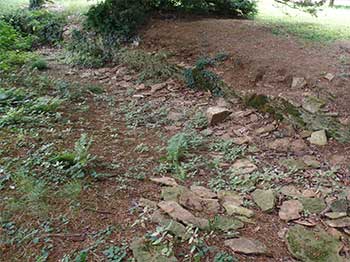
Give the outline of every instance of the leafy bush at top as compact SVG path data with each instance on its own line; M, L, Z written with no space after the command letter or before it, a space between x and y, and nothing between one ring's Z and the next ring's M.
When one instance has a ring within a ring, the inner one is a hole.
M144 1L138 0L107 0L91 7L87 14L87 27L92 28L98 32L103 34L107 34L111 32L114 32L121 37L127 38L133 35L138 28L145 22L148 15L148 8Z
M212 14L228 16L237 16L246 17L255 15L257 11L255 0L146 0L106 0L90 8L87 14L87 23L88 27L93 29L100 33L109 33L114 32L124 40L130 38L136 33L137 29L145 23L152 12L159 11L175 11L202 14Z
M19 10L4 16L3 20L14 27L14 29L21 33L24 36L32 36L34 41L34 45L55 44L62 40L63 30L65 23L65 19L63 15L45 10L36 10L32 11L26 10Z

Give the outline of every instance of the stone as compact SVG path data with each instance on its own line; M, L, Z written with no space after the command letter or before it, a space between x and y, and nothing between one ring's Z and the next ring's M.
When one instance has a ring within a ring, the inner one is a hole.
M287 221L287 222L293 220L300 218L300 213L303 209L303 206L300 201L296 200L290 200L288 201L284 201L281 207L280 206L279 215L280 219Z
M268 125L261 127L255 130L255 134L259 135L272 132L273 131L277 128L276 127L274 124L268 124Z
M252 239L243 237L239 237L241 238L227 240L224 242L226 246L230 248L233 252L240 253L248 255L256 255L263 254L267 253L267 249L265 245L259 241L257 240Z
M307 150L308 147L307 146L303 139L296 139L291 142L290 147L291 151L296 152L294 153L299 153Z
M173 201L177 202L179 197L183 191L184 192L186 189L186 188L182 186L178 186L174 187L163 187L161 191L161 196L163 200L168 201Z
M307 82L304 77L293 77L291 87L293 89L301 89L305 87L306 87L307 83Z
M244 216L250 218L254 216L254 211L251 210L240 206L237 206L235 203L225 202L224 201L223 205L228 215L239 215Z
M303 157L303 160L306 165L311 168L317 169L321 167L321 162L316 159L316 157L308 155L307 155Z
M206 113L209 125L215 125L220 123L224 121L231 113L232 112L227 109L228 108L215 106L214 107L210 107L208 108Z
M303 189L302 196L308 198L312 198L317 196L317 194L314 190L310 189L305 189L304 191Z
M261 210L265 212L269 212L273 210L275 205L275 194L273 190L266 190L256 189L252 194L253 199L256 204L258 205Z
M297 197L301 195L301 192L293 185L286 185L288 186L283 186L280 190L281 193L286 196L293 197Z
M350 206L350 202L346 199L339 199L334 201L333 201L330 206L331 210L334 212L348 212Z
M171 217L176 220L180 221L187 225L192 225L196 226L201 229L207 229L209 226L209 222L207 219L195 217L192 213L185 209L176 202L172 201L163 201L159 203L158 202L158 206L166 213Z
M278 152L288 152L290 150L290 146L291 140L290 138L279 138L281 139L277 139L268 144L268 148L274 150Z
M332 81L335 77L335 75L331 73L328 73L323 77L329 81Z
M342 217L344 218L334 219L333 219L325 221L326 224L331 227L338 228L349 227L350 225L350 217Z
M328 141L327 137L326 132L325 130L320 130L312 133L310 138L309 139L310 143L316 145L320 146L324 146L327 145Z
M238 206L242 205L243 204L243 200L239 193L232 191L220 190L217 194L220 201L225 202L229 202L230 204L234 204Z
M316 97L310 96L308 96L308 97L304 99L302 106L305 110L313 114L317 113L318 112L324 107L326 103L322 100Z
M326 215L325 216L328 218L333 219L337 219L342 218L347 216L347 213L345 212L329 212L324 214Z
M144 238L138 238L131 243L130 247L131 249L136 262L146 262L144 261L151 262L176 262L178 261L174 255L173 256L173 252L169 255L165 255L163 251L166 247L164 244L154 245L148 241Z
M139 205L143 207L156 208L157 208L157 203L154 201L144 198L141 197L139 201Z
M323 199L317 198L300 197L299 200L302 204L304 209L304 211L308 212L312 214L319 214L327 207L325 202Z
M247 144L251 143L252 139L253 138L246 136L242 136L244 137L236 137L232 139L232 142L237 145L240 145Z
M178 200L179 204L189 209L207 213L211 214L214 213L214 214L218 213L220 209L220 205L218 200L216 199L207 199L199 197L198 195L193 192L189 190L185 190L179 195Z
M170 120L175 122L179 121L183 118L183 114L181 113L176 112L172 111L170 111L167 116L168 120Z
M302 261L309 262L344 262L343 258L338 254L342 247L342 243L322 229L318 228L314 230L307 229L300 225L295 225L289 229L286 235L286 242L288 249L293 256L294 257Z
M191 191L198 195L199 197L208 199L215 198L217 197L216 193L213 192L209 189L202 186L196 186L194 185L190 187Z
M329 163L333 166L338 166L342 165L346 163L346 157L343 155L335 154L337 155L334 155L330 156Z
M234 164L233 163L232 168L238 172L240 174L249 174L257 170L258 169L256 165L249 160L247 159L238 159L240 160L236 160Z
M216 216L212 224L212 227L217 230L219 230L225 232L232 230L236 230L240 229L244 227L244 223L238 219L233 217L221 216Z
M178 185L174 178L166 177L153 177L149 179L151 180L151 181L162 185L171 186L176 186Z
M290 158L286 158L288 159L283 159L281 162L281 164L285 167L290 170L297 170L295 171L304 170L308 168L302 159Z
M152 222L160 224L162 226L166 227L168 232L175 236L179 238L186 239L188 239L189 235L186 232L186 227L182 224L169 218L165 215L158 209L152 214L151 219Z
M157 92L158 91L159 91L167 86L167 83L161 83L153 85L151 87L151 93L153 94Z

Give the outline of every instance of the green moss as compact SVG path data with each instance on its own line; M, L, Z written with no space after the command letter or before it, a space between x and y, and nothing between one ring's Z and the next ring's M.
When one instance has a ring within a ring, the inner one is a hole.
M288 249L292 254L296 258L302 261L307 262L339 262L343 261L343 260L338 253L342 245L341 242L336 239L323 230L321 229L312 230L308 230L300 225L297 225L290 228L287 234L286 239Z

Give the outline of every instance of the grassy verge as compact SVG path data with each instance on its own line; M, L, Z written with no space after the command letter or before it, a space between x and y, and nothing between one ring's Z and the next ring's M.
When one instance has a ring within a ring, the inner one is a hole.
M350 40L350 10L347 6L332 8L325 7L323 10L318 13L316 17L306 13L286 7L278 7L270 0L263 0L259 2L259 13L256 19L259 22L271 27L273 32L279 35L292 35L307 40L323 42L329 42L339 40Z

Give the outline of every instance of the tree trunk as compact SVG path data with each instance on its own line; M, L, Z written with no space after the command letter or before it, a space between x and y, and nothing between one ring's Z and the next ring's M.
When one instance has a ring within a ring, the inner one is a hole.
M335 0L330 0L329 5L330 7L334 7L334 4Z

